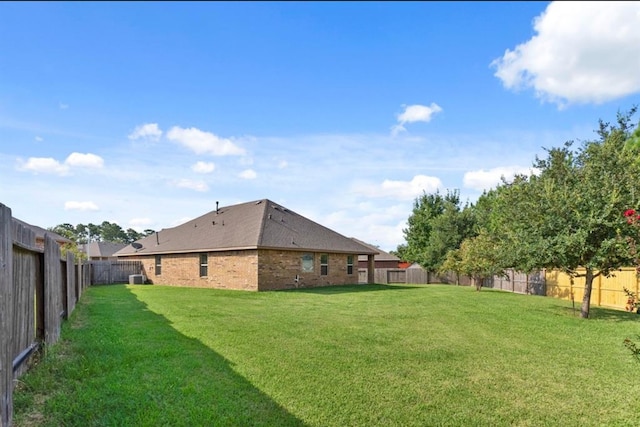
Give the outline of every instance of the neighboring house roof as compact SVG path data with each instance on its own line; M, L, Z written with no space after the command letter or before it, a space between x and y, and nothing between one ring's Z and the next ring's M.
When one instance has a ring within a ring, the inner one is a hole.
M408 267L406 268L411 269L424 269L421 265L417 263L414 263L412 264Z
M36 240L44 240L45 233L50 235L55 241L61 244L68 243L73 243L73 241L62 236L54 232L41 227L30 224L27 223L14 217L13 216L13 221L18 224L22 225L24 227L30 228L35 234Z
M104 242L91 242L88 246L88 255L90 258L103 257L113 257L116 252L122 249L128 245L124 243ZM80 251L87 252L87 245L83 244Z
M335 253L374 254L378 252L306 218L290 210L267 199L255 201L219 208L176 227L162 230L137 241L135 245L129 245L117 252L115 256L125 256L155 254L256 249L273 249L303 251L323 251Z
M360 244L378 252L374 257L374 261L396 261L398 262L402 260L396 256L386 252L374 246L354 238L351 239L355 241ZM359 261L367 261L367 256L359 256Z

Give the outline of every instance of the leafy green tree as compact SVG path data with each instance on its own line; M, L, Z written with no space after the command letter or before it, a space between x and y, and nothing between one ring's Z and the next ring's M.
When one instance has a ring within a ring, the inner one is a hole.
M78 240L77 241L78 243L83 244L87 243L89 238L89 231L87 226L83 224L76 224L75 229L76 235Z
M78 244L84 244L88 242L97 242L106 241L120 243L130 243L154 233L155 231L151 229L146 229L141 233L131 228L124 230L116 223L112 223L108 221L103 221L99 226L91 223L87 225L83 224L79 224L75 226L66 223L58 225L49 229L69 239Z
M407 260L407 256L406 254L408 249L406 244L402 244L398 245L396 250L391 250L389 253L398 257L403 260Z
M534 164L539 173L530 177L520 176L510 184L504 184L483 201L491 210L480 215L488 232L498 243L498 252L503 262L521 271L529 272L535 268L559 269L574 277L585 277L585 288L580 317L588 318L593 279L600 275L609 275L613 271L633 261L627 242L629 234L620 224L621 212L636 205L640 190L637 178L640 174L639 152L628 142L632 134L631 116L637 111L634 107L628 114L618 114L616 126L600 121L598 131L599 139L585 142L576 150L572 150L573 142L567 142L563 147L547 150L547 158L537 158ZM584 273L578 271L582 266Z
M449 272L453 272L456 276L456 285L460 285L460 276L463 270L462 258L462 254L460 249L454 249L448 251L442 264L440 267L439 271L441 274L445 274Z
M473 211L472 207L468 205L461 209L459 202L455 204L455 200L449 199L445 200L444 207L442 214L434 218L431 223L432 228L429 240L428 245L425 249L425 256L430 267L435 271L440 270L442 265L446 258L449 251L458 249L464 240L475 235L475 224Z
M102 231L100 226L92 223L89 223L86 227L88 239L88 242L97 241L102 241Z
M61 236L73 241L77 241L77 237L74 226L68 223L64 223L53 227L49 227L48 230L58 234Z
M461 245L457 253L452 255L457 258L454 262L454 266L458 272L471 277L473 280L477 291L480 291L484 280L497 275L505 275L505 269L500 256L499 243L490 234L482 233L474 237L466 239Z
M426 268L429 268L425 253L431 233L432 227L432 219L443 213L444 207L444 197L438 192L431 194L423 193L421 196L415 199L412 212L407 221L408 227L403 230L405 241L407 242L405 254L407 261L416 262Z
M458 248L461 242L472 234L473 226L473 217L472 212L468 206L461 208L459 191L449 191L443 196L437 191L431 194L424 194L415 200L412 214L408 219L408 228L403 230L407 246L399 247L399 251L407 261L418 263L426 269L432 271L438 271L449 250Z

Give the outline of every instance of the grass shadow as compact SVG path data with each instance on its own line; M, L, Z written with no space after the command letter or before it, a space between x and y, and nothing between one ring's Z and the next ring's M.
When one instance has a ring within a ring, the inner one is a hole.
M280 290L275 292L290 292L305 293L323 295L341 294L348 293L374 292L381 291L416 289L418 285L414 286L379 284L361 284L357 285L345 285L327 286L308 288L303 288Z
M114 285L89 290L63 329L60 342L51 349L49 357L22 378L23 388L17 392L16 405L16 425L30 425L27 420L35 408L42 421L37 425L66 426L102 426L107 425L132 426L304 426L305 424L235 371L231 362L196 339L185 336L174 329L164 316L154 313L125 286Z
M589 312L589 319L596 319L617 322L629 322L640 321L640 315L636 313L631 313L626 311L605 307L591 306ZM567 315L575 317L580 317L581 309L581 304L576 303L575 307L572 307L568 301L569 305L561 304L555 305L556 309L564 315Z

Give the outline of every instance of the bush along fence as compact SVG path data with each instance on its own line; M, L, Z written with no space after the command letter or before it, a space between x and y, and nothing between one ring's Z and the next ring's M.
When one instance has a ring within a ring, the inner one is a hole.
M8 427L12 426L13 408L13 392L15 380L27 370L30 358L43 346L54 344L59 339L62 321L70 315L85 288L89 283L89 268L80 263L76 265L74 257L69 251L63 259L59 244L47 233L44 237L44 248L37 247L34 231L13 220L10 208L0 204L0 427Z

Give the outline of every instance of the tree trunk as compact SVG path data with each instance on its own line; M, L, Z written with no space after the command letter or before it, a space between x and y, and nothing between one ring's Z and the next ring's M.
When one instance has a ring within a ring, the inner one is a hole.
M592 268L586 267L584 294L581 309L581 318L585 318L585 319L589 317L590 305L590 300L592 289L593 280L594 276Z

